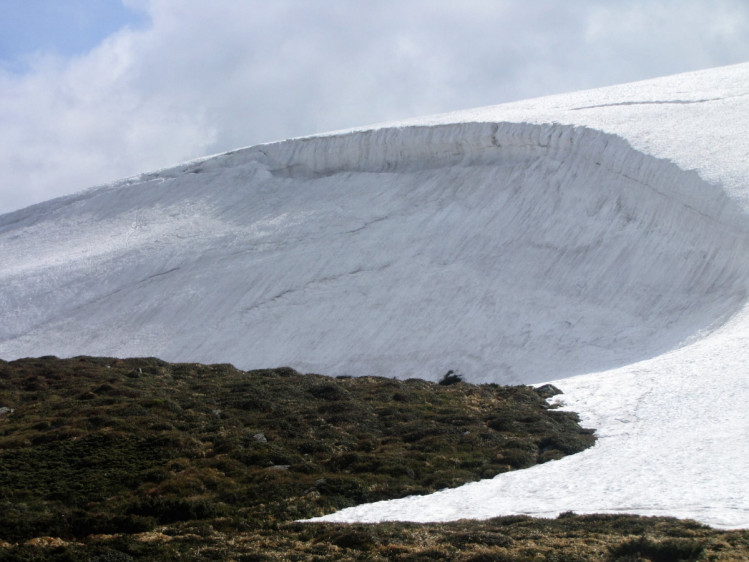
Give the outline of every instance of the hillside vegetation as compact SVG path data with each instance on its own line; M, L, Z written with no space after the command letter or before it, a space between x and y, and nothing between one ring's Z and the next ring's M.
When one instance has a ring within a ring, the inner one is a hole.
M414 525L347 526L296 524L292 522L364 502L421 494L560 458L594 444L593 430L580 428L576 414L551 409L544 400L556 389L463 384L441 385L420 380L398 380L378 377L340 378L301 374L287 368L243 372L229 365L172 364L156 359L72 358L47 357L0 363L0 559L129 560L132 556L159 559L330 559L382 559L413 556L423 551L451 553L511 552L522 534L528 553L584 533L587 524L612 535L620 548L657 548L650 543L627 543L634 527L651 528L643 519L625 526L610 518L588 519L571 516L550 523L523 518L504 518L493 522L422 526ZM669 520L657 522L670 538L669 547L699 554L705 551L706 540L693 537L718 536L708 528ZM576 540L579 544L617 554L605 540Z

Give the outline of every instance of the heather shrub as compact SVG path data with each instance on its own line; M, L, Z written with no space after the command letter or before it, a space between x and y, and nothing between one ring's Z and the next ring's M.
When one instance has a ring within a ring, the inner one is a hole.
M275 529L284 522L315 516L363 502L427 493L530 465L575 449L577 436L586 434L571 416L555 414L533 388L492 385L440 384L414 379L403 381L381 377L339 378L300 374L288 368L242 372L228 365L171 364L155 359L76 358L72 359L39 358L0 363L1 402L14 412L4 414L0 430L0 503L0 540L19 542L42 535L82 539L93 533L138 533L160 527L177 531L194 522L213 528ZM132 545L115 549L134 557L140 550Z

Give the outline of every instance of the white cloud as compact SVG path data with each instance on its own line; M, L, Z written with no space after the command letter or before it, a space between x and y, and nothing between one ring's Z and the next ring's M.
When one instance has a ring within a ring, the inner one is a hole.
M84 56L67 59L39 57L26 75L0 74L0 212L100 183L216 151L287 137L434 112L451 110L749 60L749 5L739 0L720 0L709 3L692 0L598 2L590 0L567 1L465 0L459 4L442 0L382 0L375 2L276 0L128 0L127 5L147 12L152 24L140 30L121 30Z

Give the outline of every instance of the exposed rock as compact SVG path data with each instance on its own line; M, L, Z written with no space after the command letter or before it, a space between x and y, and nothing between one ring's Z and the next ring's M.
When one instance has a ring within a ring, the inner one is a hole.
M551 384L545 384L535 388L535 391L543 398L547 399L559 394L564 393L560 389Z

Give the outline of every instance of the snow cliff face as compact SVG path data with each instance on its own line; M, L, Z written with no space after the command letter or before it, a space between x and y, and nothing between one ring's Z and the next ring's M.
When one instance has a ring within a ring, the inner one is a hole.
M439 494L353 508L328 517L341 521L444 520L518 513L551 516L563 511L642 513L691 517L721 527L749 527L749 472L747 402L749 252L749 63L643 82L254 147L197 161L0 216L0 358L47 354L154 355L173 361L231 362L242 368L288 365L304 371L340 374L438 378L449 369L460 369L469 380L504 383L552 381L564 391L563 402L599 433L598 445L582 454Z
M231 362L242 368L284 365L323 373L437 378L450 368L461 369L470 381L534 382L626 364L661 353L722 322L744 302L747 276L745 220L724 192L668 162L637 152L619 137L580 127L500 123L468 123L427 127L412 126L289 141L242 150L38 206L1 218L2 286L1 356L100 354L123 356L153 355L176 361Z

